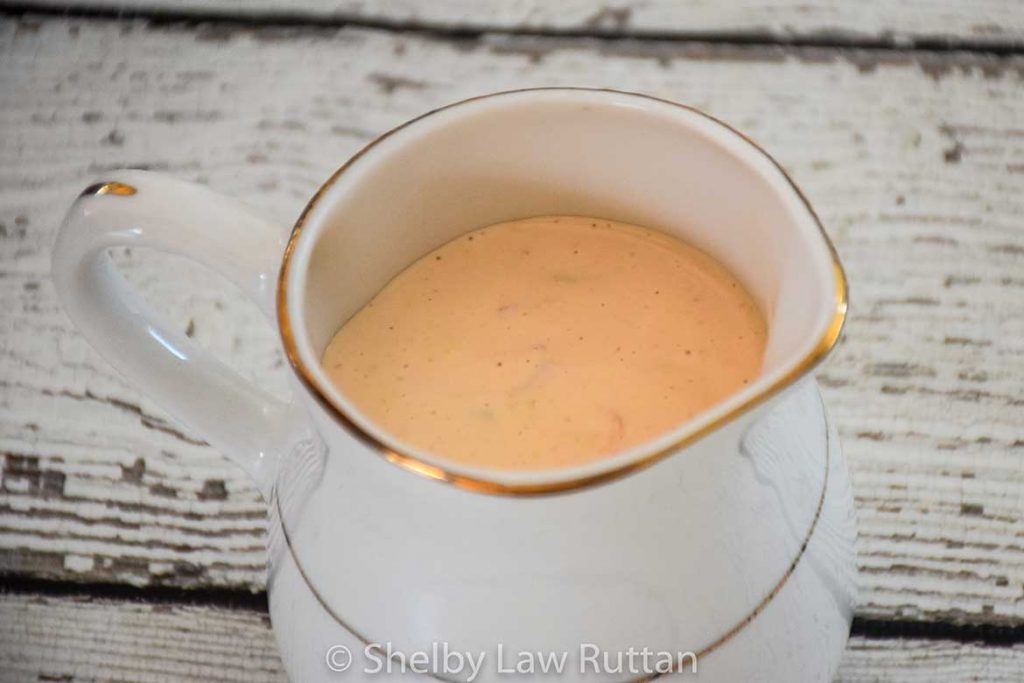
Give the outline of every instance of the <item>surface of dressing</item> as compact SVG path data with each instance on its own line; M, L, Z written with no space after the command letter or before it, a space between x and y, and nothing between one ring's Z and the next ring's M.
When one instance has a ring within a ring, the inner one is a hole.
M732 274L710 256L666 234L626 224L582 217L554 216L498 224L468 233L418 260L397 276L339 330L325 351L322 363L334 383L369 419L401 441L445 459L474 466L508 470L535 470L582 464L640 444L673 429L752 381L760 371L766 340L766 322L750 296Z

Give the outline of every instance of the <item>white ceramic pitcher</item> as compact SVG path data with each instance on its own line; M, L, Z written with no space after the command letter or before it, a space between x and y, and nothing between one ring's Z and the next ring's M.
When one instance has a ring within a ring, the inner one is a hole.
M849 629L854 598L853 513L845 465L810 372L837 342L846 311L846 282L836 254L808 203L782 169L760 148L724 123L691 108L638 94L555 87L482 96L436 110L379 137L336 172L313 197L290 234L208 189L146 172L122 171L85 190L66 216L53 256L53 276L66 311L99 351L183 424L246 469L271 503L269 588L272 623L292 681L374 680L384 647L402 653L387 661L395 677L488 681L531 675L506 671L525 653L568 653L563 671L531 676L625 682L669 673L619 665L630 650L680 654L671 674L706 681L827 681L834 675ZM760 378L702 414L649 443L585 465L532 472L491 471L458 464L400 442L376 426L330 383L318 360L334 332L405 266L461 233L493 223L547 214L594 216L661 229L703 249L730 268L753 294L770 324L766 357ZM279 330L295 381L291 405L269 397L154 317L112 268L105 250L115 246L147 246L189 256L226 275L253 298ZM439 660L441 649L486 655L477 672ZM409 657L423 651L431 663L413 672Z

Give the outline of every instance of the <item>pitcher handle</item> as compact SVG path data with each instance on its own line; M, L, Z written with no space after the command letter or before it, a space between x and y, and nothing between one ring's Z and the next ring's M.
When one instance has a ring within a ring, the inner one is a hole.
M276 399L224 365L185 336L161 321L115 269L107 251L114 246L146 247L185 256L227 277L256 303L271 322L275 324L274 299L278 271L285 242L284 232L238 203L198 185L143 171L120 171L109 181L90 186L79 196L64 219L52 256L52 275L62 306L93 347L122 374L152 397L170 415L244 469L267 499L275 477L278 454L303 426L293 405Z

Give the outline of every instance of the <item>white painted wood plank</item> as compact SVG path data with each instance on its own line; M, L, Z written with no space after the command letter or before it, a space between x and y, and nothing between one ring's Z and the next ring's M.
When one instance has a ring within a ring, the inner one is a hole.
M1017 0L974 0L965 3L948 0L862 0L853 3L840 0L742 0L727 2L714 0L568 0L373 0L158 0L34 0L41 7L86 7L122 11L157 10L193 13L197 15L224 14L253 17L283 15L324 19L381 22L433 27L496 30L553 30L598 32L619 35L645 35L744 34L782 38L812 37L853 40L858 39L906 40L919 38L967 40L972 42L1020 44L1024 39L1024 15Z
M1024 617L1024 182L1024 60L888 53L880 60L870 54L506 38L454 42L368 30L255 30L214 27L153 29L144 25L54 20L0 25L0 341L0 450L5 454L0 492L0 570L52 577L148 584L262 587L263 511L254 489L234 467L164 420L162 412L94 355L60 311L48 278L48 252L63 210L82 187L115 167L144 165L205 183L251 202L286 227L321 180L372 136L432 107L482 92L531 85L604 85L644 91L697 105L734 123L775 152L805 188L838 245L852 282L852 317L841 348L818 373L850 459L860 519L860 579L862 615L1020 624ZM281 365L268 327L215 277L144 253L121 255L128 275L178 326L258 378L280 388Z
M60 598L31 595L0 595L0 682L49 681L155 683L169 681L260 683L281 683L286 680L266 614L258 611L166 604L149 604L71 597Z
M860 637L851 638L840 668L836 683L873 683L888 682L911 683L957 683L961 682L1010 683L1020 681L1024 671L1024 647L988 647L977 644L963 644L947 641L907 640L871 640Z
M142 683L165 681L207 683L214 681L249 683L279 683L286 680L267 617L263 612L210 607L122 602L99 599L0 594L0 681L74 681L83 683L123 681ZM872 640L854 636L845 652L837 683L875 683L880 681L966 683L973 680L989 683L1019 683L1024 666L1024 646L991 647L940 640Z

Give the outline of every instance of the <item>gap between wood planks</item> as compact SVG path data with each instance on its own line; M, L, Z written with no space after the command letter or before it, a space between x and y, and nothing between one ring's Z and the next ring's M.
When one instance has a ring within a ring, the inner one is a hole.
M152 24L223 25L240 28L289 28L328 29L357 28L398 32L451 40L477 40L487 36L582 39L619 41L683 42L766 48L791 47L846 49L877 51L965 52L993 56L1024 56L1024 44L1014 41L992 42L942 36L895 36L867 37L854 33L839 31L824 31L796 36L779 35L764 31L696 31L604 28L511 28L483 23L445 24L439 22L381 18L368 18L341 13L330 16L319 16L293 11L265 11L244 15L225 10L179 10L167 8L126 8L99 3L92 7L62 8L27 2L0 5L0 16L37 15L43 17L78 18L108 20L145 20Z
M606 29L511 29L483 24L454 26L383 19L367 19L348 16L316 17L294 12L269 12L248 16L221 11L201 12L164 9L126 10L103 6L66 10L26 3L7 4L0 9L0 16L74 17L89 20L143 20L154 26L219 26L227 30L290 29L326 30L352 28L399 32L452 41L477 41L493 35L523 41L553 39L588 41L598 45L633 43L703 44L725 48L804 48L839 53L862 51L870 53L936 53L959 60L973 56L994 59L1024 56L1024 45L1010 43L980 43L965 39L918 37L913 39L867 38L836 32L785 38L761 32L728 32L618 31ZM109 583L75 583L0 574L0 593L123 600L154 604L202 605L267 613L267 593L225 588L188 589L165 586L138 587ZM876 639L925 639L1001 645L1024 643L1024 624L1005 625L854 618L852 635Z
M0 594L117 600L149 604L163 604L203 606L268 613L267 593L225 588L204 588L194 589L166 586L154 586L138 587L125 584L73 582L0 574ZM1024 625L962 624L947 622L927 622L911 620L875 619L854 617L850 635L873 639L897 639L938 640L1001 646L1024 643Z

